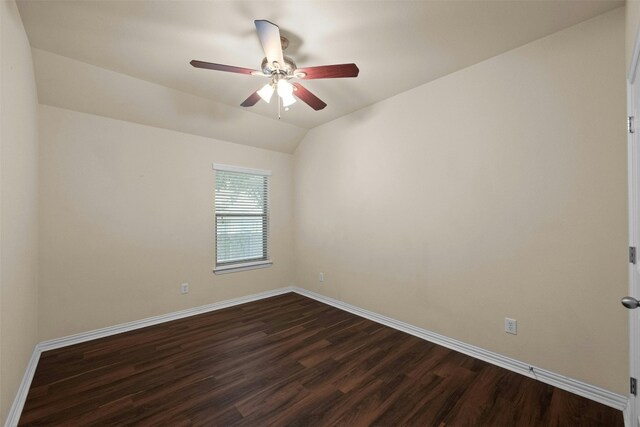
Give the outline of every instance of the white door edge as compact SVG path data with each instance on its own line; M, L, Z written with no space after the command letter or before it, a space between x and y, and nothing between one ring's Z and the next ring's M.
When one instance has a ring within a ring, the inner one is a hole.
M640 201L638 196L640 183L640 159L638 131L636 128L634 133L627 132L628 146L628 199L629 221L629 246L638 247L638 218L640 214ZM638 113L640 111L640 100L635 94L640 92L640 34L640 30L636 35L632 59L627 76L627 115L635 117L633 124L635 128L640 120ZM629 369L630 377L639 378L640 370L640 309L628 310L629 314ZM629 393L629 406L626 412L625 423L629 427L640 427L640 399ZM638 298L640 289L638 264L629 263L629 295Z

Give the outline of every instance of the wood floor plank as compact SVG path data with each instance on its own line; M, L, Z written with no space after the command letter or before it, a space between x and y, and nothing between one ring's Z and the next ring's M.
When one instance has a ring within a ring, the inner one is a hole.
M296 294L291 293L45 352L41 356L19 423L25 426L65 425L174 426L247 426L264 425L333 426L404 425L427 426L563 426L567 425L624 426L621 412L561 390Z

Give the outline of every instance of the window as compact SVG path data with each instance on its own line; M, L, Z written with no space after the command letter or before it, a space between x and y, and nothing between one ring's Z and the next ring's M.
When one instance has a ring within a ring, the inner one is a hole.
M215 218L216 240L216 273L228 272L263 267L271 265L268 249L269 213L269 198L270 172L215 164Z

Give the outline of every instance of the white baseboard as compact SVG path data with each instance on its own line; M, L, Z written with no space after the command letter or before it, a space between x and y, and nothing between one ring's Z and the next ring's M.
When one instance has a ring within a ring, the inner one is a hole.
M538 380L625 412L628 402L628 397L540 368L534 367L535 375L530 372L531 365L403 322L298 287L291 286L277 289L162 315L41 342L36 345L5 423L5 427L17 427L41 353L50 350L150 326L195 315L222 309L287 293L294 292L365 318L487 362Z
M5 424L5 427L16 427L23 409L36 368L40 357L41 351L37 343L32 353L32 354L13 402L8 414Z
M19 421L40 356L42 352L62 347L80 343L158 324L191 316L222 309L283 294L294 291L295 287L286 287L214 303L139 320L54 339L41 342L36 345L5 423L5 427L16 427Z
M39 344L41 351L46 351L91 340L125 332L150 326L187 317L230 307L287 293L292 292L295 287L284 287L277 289L214 303L157 316L90 331L50 340L44 341Z
M365 318L451 349L526 376L606 405L622 411L627 407L628 401L627 397L538 367L532 366L526 363L432 332L349 304L311 291L295 287L294 292ZM534 373L530 372L530 367L534 369Z

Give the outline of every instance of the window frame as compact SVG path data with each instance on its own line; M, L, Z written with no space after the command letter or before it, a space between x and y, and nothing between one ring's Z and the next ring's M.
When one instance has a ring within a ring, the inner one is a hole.
M254 269L270 267L273 263L270 256L270 204L271 182L272 171L267 170L255 169L229 165L213 163L214 177L214 267L213 272L216 274L223 274ZM215 205L215 191L217 187L217 175L218 171L223 171L263 176L267 177L265 214L266 222L265 242L266 248L265 259L255 260L240 260L236 262L232 262L218 263L218 244L217 240L218 218L217 209Z

